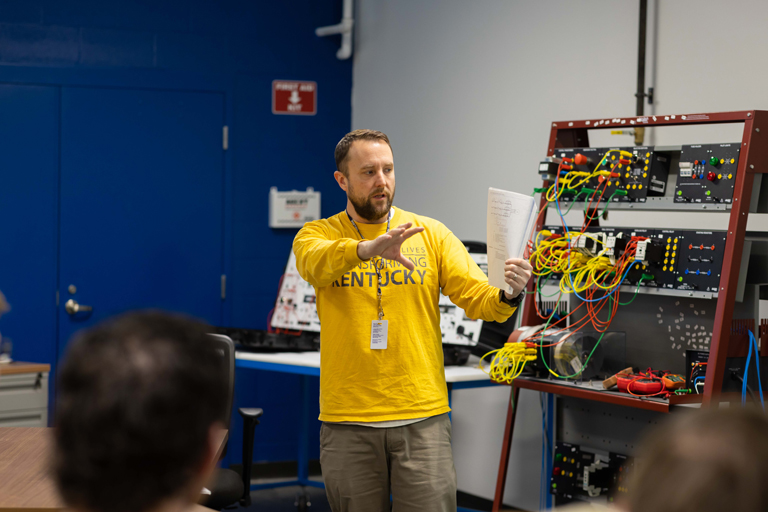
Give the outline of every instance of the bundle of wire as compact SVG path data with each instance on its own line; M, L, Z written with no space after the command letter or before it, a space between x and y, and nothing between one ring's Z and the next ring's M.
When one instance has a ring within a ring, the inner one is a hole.
M481 359L481 367L485 371L482 365L482 361L491 354L495 354L491 360L488 373L493 381L501 383L511 384L513 380L521 374L527 362L536 360L536 345L532 343L516 342L508 342L501 348L487 353Z
M643 274L633 298L624 304L619 301L620 288L635 261L638 242L648 239L643 237L631 237L620 256L614 257L608 254L608 249L597 235L587 231L591 222L597 217L588 212L598 210L610 179L619 176L615 171L617 165L630 164L631 153L615 149L607 152L592 172L574 171L574 163L581 165L587 161L583 155L577 155L575 159L565 158L559 166L554 184L545 191L545 198L550 203L554 202L562 222L564 234L560 235L546 230L540 231L529 245L530 259L536 281L536 293L541 298L541 279L547 281L554 276L560 276L558 297L554 303L559 303L563 294L574 293L582 302L569 314L555 319L557 307L550 312L541 311L538 299L534 301L538 316L546 322L536 334L517 341L538 348L539 356L543 364L554 377L566 379L577 377L583 372L608 329L619 305L627 305L635 299L643 280L650 279L649 275ZM579 371L571 375L559 375L549 367L542 349L563 343L575 332L590 324L594 330L600 333L600 337ZM501 349L487 353L482 359L494 354L490 369L491 379L500 382L510 382L523 371L525 360L520 364L520 358L510 359L505 346ZM575 200L582 192L589 194L585 201L585 218L580 231L570 230L561 211L559 200L565 190L576 192ZM594 250L588 251L574 247L574 242L581 237L592 241ZM567 327L566 320L584 306L587 313ZM566 331L572 332L559 338L558 342L548 344L544 342L545 331L550 338ZM599 170L601 165L607 167L611 153L618 153L619 159L613 163L610 170ZM603 177L600 184L596 189L584 187L591 179ZM609 314L605 320L597 316L604 308ZM608 203L615 194L627 194L617 189L607 200ZM539 216L547 209L542 208Z
M749 366L752 358L753 348L755 353L755 361L760 400L761 405L764 411L765 407L761 382L760 373L760 364L759 349L756 338L751 330L747 330L750 340L749 345L749 349L745 367L744 375L742 379L742 405L746 405L746 397L748 385L748 378Z

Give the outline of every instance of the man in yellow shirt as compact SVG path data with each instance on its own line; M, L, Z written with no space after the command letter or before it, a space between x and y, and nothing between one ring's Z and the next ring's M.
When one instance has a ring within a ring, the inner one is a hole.
M457 237L439 221L392 207L395 191L395 176L391 146L386 135L374 130L356 130L344 136L335 149L337 170L333 175L347 196L346 210L332 217L305 224L292 244L301 276L315 287L321 330L320 421L321 466L329 500L333 511L390 511L390 493L395 511L456 511L456 479L452 456L448 398L444 372L438 301L441 291L471 317L496 322L509 318L525 294L521 293L531 276L531 265L523 259L508 259L504 275L514 294L493 288Z

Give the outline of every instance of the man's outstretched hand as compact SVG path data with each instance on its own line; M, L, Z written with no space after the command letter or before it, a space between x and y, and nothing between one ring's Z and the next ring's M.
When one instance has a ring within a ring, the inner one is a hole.
M413 262L404 257L401 252L401 247L404 241L416 234L424 231L424 227L411 227L413 223L407 223L399 226L380 236L373 240L365 240L360 242L357 247L357 254L361 259L366 260L376 256L381 256L382 258L399 262L410 271L414 270L415 266Z

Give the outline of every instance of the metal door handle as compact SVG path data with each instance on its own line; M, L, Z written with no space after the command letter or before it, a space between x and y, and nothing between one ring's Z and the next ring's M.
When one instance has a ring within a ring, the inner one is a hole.
M74 299L69 299L65 304L65 309L69 315L73 315L79 312L89 312L93 310L92 306L82 305L78 304Z

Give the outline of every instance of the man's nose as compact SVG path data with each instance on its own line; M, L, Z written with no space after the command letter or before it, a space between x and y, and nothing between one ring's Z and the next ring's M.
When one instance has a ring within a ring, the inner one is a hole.
M382 187L386 185L386 178L383 170L380 170L376 172L376 174L375 185L378 187Z

